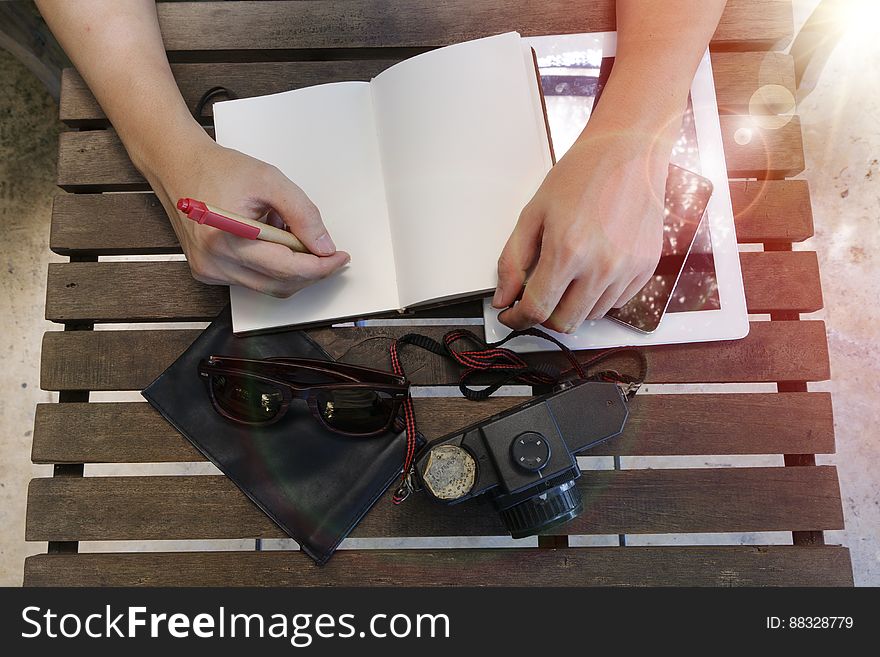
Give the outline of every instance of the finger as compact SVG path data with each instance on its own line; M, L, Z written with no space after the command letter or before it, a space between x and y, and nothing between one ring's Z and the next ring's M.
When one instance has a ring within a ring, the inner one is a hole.
M597 289L594 282L587 278L581 278L572 282L565 291L556 307L551 314L547 321L543 323L545 327L558 332L569 333L575 332L583 322L588 312L594 305L602 291Z
M268 295L280 298L287 298L306 287L331 274L339 268L332 264L322 262L317 271L304 271L304 274L283 278L272 277L246 267L235 267L233 271L227 272L227 276L234 284L249 288ZM344 252L338 252L332 256L320 258L310 256L318 260L327 261L338 256L345 256Z
M289 281L282 281L219 257L210 260L210 265L205 266L193 261L189 262L193 277L200 282L211 285L233 285L243 287L276 297L287 297L308 284L300 279L296 283Z
M519 296L525 282L528 271L537 259L540 254L542 225L540 216L532 213L528 206L523 211L498 260L498 283L492 303L495 308L505 308L513 304Z
M539 260L538 264L524 291L522 299L511 308L498 315L501 322L513 329L524 329L547 321L571 281L570 276L554 265L555 259L552 253L545 252Z
M613 308L619 308L626 304L642 290L646 286L653 276L653 272L647 274L643 274L634 278L632 282L626 287L617 299L612 305Z
M299 187L291 181L279 171L270 185L269 196L266 200L283 220L293 234L308 248L311 253L318 255L331 255L337 250L323 222L319 210Z
M268 224L272 226L283 230L287 228L287 225L284 220L278 212L274 209L270 209L266 216L266 220Z
M316 256L309 254L304 254L298 253L294 254L294 266L299 276L310 281L316 281L328 277L344 267L350 262L350 255L344 251L337 251L333 254L328 256Z
M227 273L230 284L246 288L277 298L287 298L306 286L301 280L295 283L291 281L282 281L243 267L237 267Z
M231 256L237 264L279 281L287 281L301 279L316 280L326 277L345 265L350 261L350 255L342 250L328 256L317 256L310 254L297 253L282 245L257 240L251 241L237 240Z
M595 320L602 319L613 306L613 305L620 297L624 288L623 284L608 287L604 293L599 298L585 316L586 320Z

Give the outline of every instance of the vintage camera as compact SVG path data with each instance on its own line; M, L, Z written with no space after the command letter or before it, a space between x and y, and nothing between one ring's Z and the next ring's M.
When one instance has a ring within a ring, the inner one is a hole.
M575 481L581 474L575 458L577 453L621 433L628 416L626 396L619 384L607 382L575 382L558 391L538 397L466 428L433 441L424 448L416 461L416 471L423 487L434 499L447 504L455 504L488 492L512 537L519 538L538 534L572 519L583 511L583 503Z

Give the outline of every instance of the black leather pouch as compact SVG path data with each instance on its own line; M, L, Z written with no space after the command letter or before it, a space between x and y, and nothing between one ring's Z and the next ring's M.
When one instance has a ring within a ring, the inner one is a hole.
M243 337L232 336L230 311L228 306L190 347L162 374L141 393L169 422L226 475L320 565L327 561L341 542L400 474L405 451L405 433L391 433L371 438L351 438L329 431L313 418L304 404L293 403L282 421L266 427L250 427L227 421L214 410L204 384L197 371L198 361L211 355L259 358L278 356L330 359L327 353L304 333L298 331Z

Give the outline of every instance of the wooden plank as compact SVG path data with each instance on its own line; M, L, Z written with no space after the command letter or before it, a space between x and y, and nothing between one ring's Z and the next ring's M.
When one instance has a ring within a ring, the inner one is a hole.
M741 266L748 310L749 313L768 313L774 310L781 310L783 306L790 312L812 312L823 308L822 292L819 276L819 268L816 251L782 252L748 252L740 254Z
M399 60L393 59L320 62L273 62L172 64L172 70L182 95L191 112L195 111L198 102L207 90L219 86L232 90L239 99L280 92L318 84L352 80L367 81ZM723 113L748 114L750 98L760 86L779 85L794 94L795 90L793 61L790 55L774 52L713 53L712 64L719 110ZM68 68L63 71L60 119L72 127L96 127L108 125L105 114L76 69ZM212 113L210 105L204 113L209 120ZM790 111L790 108L780 107L776 111Z
M131 162L115 132L110 130L98 130L79 132L63 132L59 134L59 153L57 169L57 182L59 186L69 191L95 190L143 190L148 188L146 182Z
M749 336L740 340L680 345L649 347L644 350L649 362L648 380L655 383L820 381L829 378L828 351L824 323L820 321L778 321L774 322L752 322ZM88 331L54 331L45 333L42 344L41 387L46 390L140 390L149 384L183 352L199 334L199 330L170 329L164 330ZM334 358L357 364L390 369L388 350L391 340L413 330L405 325L380 327L315 329L308 331ZM417 385L457 385L459 370L448 362L422 350L407 348L403 356L410 379ZM525 355L529 362L550 362L562 365L566 362L557 352ZM445 332L457 328L473 329L479 327L419 326L419 332L440 339ZM606 365L628 371L633 367L631 361L614 357Z
M53 203L50 248L61 255L169 254L182 251L161 205L152 193L140 194L76 194L56 196ZM742 243L756 242L801 241L814 235L808 184L803 180L758 181L730 181L730 188L738 241Z
M805 169L802 137L799 117L794 117L783 127L776 129L762 128L749 116L740 116L722 115L720 118L723 143L729 178L782 178L796 175Z
M606 534L785 531L843 529L843 516L836 470L833 466L805 466L801 467L610 470L588 471L576 481L584 500L585 512L564 527L568 534ZM28 493L26 541L142 540L161 539L281 538L287 536L225 476L179 476L43 478L31 479ZM427 536L495 536L507 533L496 510L485 496L452 507L434 502L425 495L413 495L404 505L392 505L390 490L352 531L352 537Z
M775 85L786 89L794 100L796 89L793 59L790 55L778 52L744 52L742 53L712 53L711 59L717 103L720 112L724 114L748 114L750 110L749 105L753 95L758 89L767 85ZM791 112L794 107L786 105L769 105L763 104L764 108L775 113Z
M756 181L731 181L729 186L735 217L737 240L741 243L768 242L800 242L812 236L814 232L809 187L807 180L760 180Z
M384 48L427 48L518 29L526 37L532 35L605 31L615 29L614 0L597 0L588 4L577 0L549 0L539 3L522 0L482 0L478 3L461 0L450 0L440 3L424 0L390 3L385 0L367 0L353 4L342 0L326 0L319 2L262 2L258 4L235 2L159 3L158 12L165 45L169 51L207 55L212 51L243 51L236 56L247 57L250 51L276 51L290 57L303 50ZM729 0L712 41L712 48L721 50L783 49L793 34L791 0Z
M775 50L783 50L791 41L793 30L793 22L792 5L791 1L763 0L748 1L744 0L728 0L720 22L709 47L714 51Z
M171 254L183 252L162 205L153 193L139 194L57 195L53 200L49 249L61 255Z
M73 321L75 315L102 315L101 322L138 321L160 321L174 319L181 321L202 321L212 319L229 303L228 287L224 286L207 285L192 279L187 262L93 262L89 263L50 263L47 284L46 317L54 321Z
M81 263L49 263L45 317L54 322L89 321L97 322L207 321L216 316L228 302L227 287L207 285L192 279L186 262L85 262ZM816 252L753 252L740 254L747 306L750 313L765 313L773 311L812 312L823 307ZM477 313L482 314L481 308L474 306Z
M198 102L205 92L214 87L221 86L233 91L238 98L243 98L281 92L319 84L344 81L367 81L399 60L391 59L321 62L314 61L304 62L210 63L173 64L172 69L179 88L191 112L195 111ZM61 81L62 95L60 107L60 119L72 127L107 125L106 116L76 69L64 69ZM212 116L210 105L205 111L205 116Z
M148 185L129 159L115 132L111 130L76 131L62 132L59 136L58 185L69 191L129 191L148 190ZM785 126L776 130L759 128L749 116L721 116L721 128L729 176L733 178L778 178L795 175L804 169L803 149L799 119L795 117Z
M691 547L603 547L544 550L527 549L341 550L325 566L317 567L304 555L281 551L262 552L121 553L30 556L25 563L24 586L486 586L853 586L850 552L844 547L749 546ZM520 567L526 561L531 568Z
M833 418L830 393L805 393L776 394L724 393L720 394L638 395L630 402L630 415L624 431L620 436L583 453L587 455L639 455L708 454L833 453L835 448Z
M830 393L748 394L639 395L630 403L630 416L623 434L584 453L593 456L833 453L835 448ZM31 458L34 463L136 463L205 461L204 457L148 404L139 402L72 404L45 403L37 405ZM430 440L525 401L523 397L496 397L476 404L457 398L416 398L415 403L419 428Z

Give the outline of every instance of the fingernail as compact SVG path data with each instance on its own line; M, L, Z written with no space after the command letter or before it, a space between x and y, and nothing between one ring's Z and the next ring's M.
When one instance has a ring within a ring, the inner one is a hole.
M492 300L492 306L496 308L501 308L501 301L503 297L503 291L500 285L497 287Z
M320 255L330 255L336 252L336 246L328 233L324 233L315 241L315 245Z

